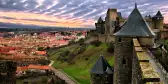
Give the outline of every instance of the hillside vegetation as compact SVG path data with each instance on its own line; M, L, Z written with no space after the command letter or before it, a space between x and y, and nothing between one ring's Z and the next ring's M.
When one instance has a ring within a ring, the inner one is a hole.
M53 48L48 50L48 53L49 59L55 61L53 65L56 69L59 69L63 71L67 74L73 78L81 84L90 84L90 70L95 63L97 59L98 59L101 54L107 59L111 66L112 65L113 67L113 59L114 61L113 54L113 46L109 44L109 45L105 43L100 43L102 42L95 41L90 44L86 44L82 43L74 44L64 47L60 48Z

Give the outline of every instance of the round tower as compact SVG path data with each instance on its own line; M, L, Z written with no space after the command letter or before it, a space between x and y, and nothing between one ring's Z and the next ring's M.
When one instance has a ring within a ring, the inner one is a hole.
M156 15L152 18L154 25L154 29L157 29L162 30L164 25L164 18L159 10Z
M114 34L115 38L115 43L114 60L114 75L113 84L131 84L132 82L132 72L133 68L132 70L133 57L134 46L133 45L133 38L142 37L153 37L154 35L154 34L146 23L146 22L143 18L137 7L137 5L135 5L135 7L131 14L130 15L127 20L122 26L120 30Z
M96 24L95 22L96 30L97 32L101 34L104 34L105 32L105 23L102 19L101 17L100 17L97 22Z
M153 17L152 18L154 31L156 35L156 39L155 37L156 41L158 39L160 39L161 35L161 31L163 30L164 24L164 18L159 10L156 15Z
M128 38L122 37L115 37L115 51L114 55L115 55L114 61L115 60L114 64L115 62L114 66L115 64L114 69L114 83L112 84L130 84L132 79L131 76L132 78L132 66L133 50L133 45L132 38L126 37Z

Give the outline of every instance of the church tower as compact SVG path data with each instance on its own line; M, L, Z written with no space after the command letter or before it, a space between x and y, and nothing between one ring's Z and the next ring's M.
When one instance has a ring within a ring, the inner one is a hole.
M138 38L140 39L141 37L148 38L153 38L155 34L152 31L146 22L143 18L138 9L136 3L134 9L128 18L126 22L122 25L120 30L114 34L115 38L115 42L114 61L115 59L114 66L114 74L113 78L114 78L113 84L131 84L132 82L132 72L133 54L133 47L134 49L133 42L133 38Z

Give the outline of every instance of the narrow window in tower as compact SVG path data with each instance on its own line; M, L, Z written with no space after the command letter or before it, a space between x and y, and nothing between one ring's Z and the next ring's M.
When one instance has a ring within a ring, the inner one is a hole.
M121 42L121 38L119 38L119 42Z
M125 57L122 61L124 69L126 66L126 61Z
M124 58L123 61L123 65L126 64L126 60Z

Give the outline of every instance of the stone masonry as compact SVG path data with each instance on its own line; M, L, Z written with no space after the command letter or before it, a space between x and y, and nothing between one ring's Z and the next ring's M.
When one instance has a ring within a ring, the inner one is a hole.
M114 66L115 64L114 69L114 83L112 84L131 84L132 76L132 66L133 50L133 45L132 38L126 38L120 37L116 37L115 42L115 51L114 56L115 56L114 60L115 60L114 64L115 62Z

